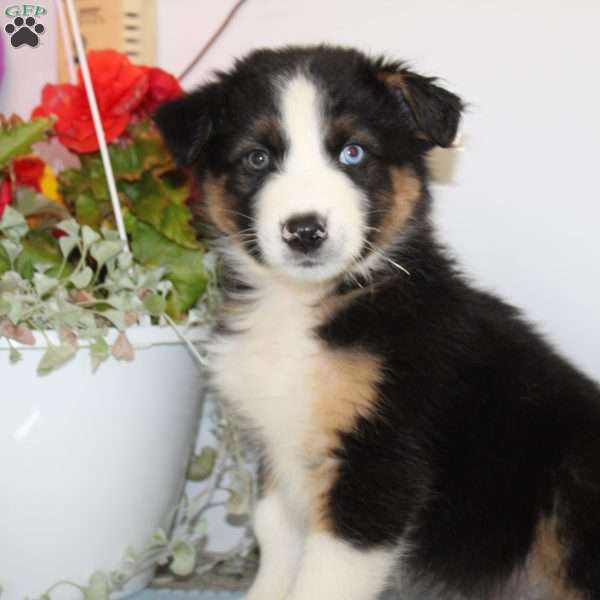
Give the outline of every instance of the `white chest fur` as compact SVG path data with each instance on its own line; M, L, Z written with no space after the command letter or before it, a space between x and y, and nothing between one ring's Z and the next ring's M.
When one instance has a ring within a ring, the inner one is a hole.
M307 479L310 462L318 460L312 411L316 399L317 379L320 375L322 349L312 330L316 324L315 306L323 290L292 288L279 284L269 284L257 293L253 301L243 304L239 313L231 317L229 324L237 333L218 340L213 346L212 359L215 383L221 393L257 431L265 445L270 466L279 484L296 503L309 500Z

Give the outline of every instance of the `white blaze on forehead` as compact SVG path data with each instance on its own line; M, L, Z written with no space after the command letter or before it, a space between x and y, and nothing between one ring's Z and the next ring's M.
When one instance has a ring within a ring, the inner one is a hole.
M299 76L289 81L282 92L281 101L282 125L289 144L288 155L285 166L287 172L312 171L324 166L325 159L323 145L324 120L322 116L322 103L314 83L303 77Z
M314 280L325 279L341 274L359 256L363 243L365 223L365 195L332 160L324 147L327 124L323 109L323 99L317 85L303 74L281 83L279 101L281 125L287 148L280 169L268 177L256 198L256 208L258 241L267 264L295 278ZM298 258L281 238L282 227L290 218L314 212L326 220L328 236L318 253L319 264L307 268L298 264Z

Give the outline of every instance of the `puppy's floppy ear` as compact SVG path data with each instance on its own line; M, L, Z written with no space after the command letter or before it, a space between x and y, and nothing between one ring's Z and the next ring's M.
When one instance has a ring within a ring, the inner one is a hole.
M450 146L456 137L462 111L464 107L463 103L459 97L436 84L436 78L422 76L397 63L386 64L381 60L378 65L378 78L384 82L396 95L400 95L403 101L407 104L415 124L417 135L434 145L445 147Z
M179 166L189 165L195 161L211 135L218 110L218 103L219 85L215 83L203 87L192 93L184 95L174 100L162 104L153 115L153 119L160 130L167 147L174 157Z

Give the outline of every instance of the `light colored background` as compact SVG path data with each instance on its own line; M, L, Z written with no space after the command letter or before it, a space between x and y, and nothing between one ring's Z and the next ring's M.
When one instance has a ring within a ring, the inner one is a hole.
M48 9L48 14L38 19L38 23L43 24L45 28L45 33L39 36L39 45L34 48L24 45L14 49L10 44L9 37L5 31L5 26L13 21L5 15L5 11L8 7L21 6L22 2L11 0L0 0L0 42L4 50L6 69L4 79L0 85L0 113L17 113L24 117L29 116L31 109L39 103L40 91L44 82L55 82L57 74L56 61L57 28L53 2L48 0L35 3Z
M437 208L435 216L442 239L447 242L473 280L515 302L562 351L592 376L600 380L600 198L598 178L600 163L600 2L593 0L426 0L307 0L298 2L278 0L248 0L235 21L185 83L188 88L204 80L214 68L227 68L234 58L255 47L329 41L410 60L423 73L443 76L448 86L471 104L464 122L466 141L450 185L436 185ZM179 74L232 5L233 0L158 0L159 65ZM23 61L42 54L41 50L26 53L9 50L11 90L0 93L0 110L6 110L8 98L15 108L24 107L34 88L34 72L51 73L52 65L23 68Z

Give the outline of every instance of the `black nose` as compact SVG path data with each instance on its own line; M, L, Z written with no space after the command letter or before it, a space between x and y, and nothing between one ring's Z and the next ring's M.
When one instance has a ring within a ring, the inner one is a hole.
M293 217L286 222L282 228L282 238L292 249L300 252L307 253L317 249L327 238L327 232L324 220L319 218L317 214L306 214Z

